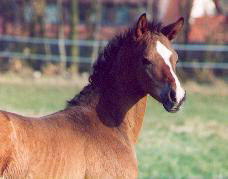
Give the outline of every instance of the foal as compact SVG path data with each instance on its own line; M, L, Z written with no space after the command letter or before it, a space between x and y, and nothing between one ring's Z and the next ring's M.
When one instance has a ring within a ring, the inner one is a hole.
M148 22L145 14L143 14L133 28L128 29L125 33L119 35L113 39L99 56L96 63L93 68L93 72L89 79L90 83L77 95L73 99L69 101L68 106L63 110L50 115L39 118L24 117L19 115L3 111L0 112L0 175L6 178L72 178L76 179L85 178L124 178L128 179L133 178L137 178L138 172L137 161L135 151L135 144L142 125L146 104L146 95L150 95L163 104L164 108L169 112L177 112L185 98L185 93L175 73L175 69L178 58L176 53L171 46L171 41L182 28L184 22L183 18L163 28L158 24Z

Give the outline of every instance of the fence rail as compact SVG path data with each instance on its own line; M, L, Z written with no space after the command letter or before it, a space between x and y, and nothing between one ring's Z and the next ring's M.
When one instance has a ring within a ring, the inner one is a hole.
M26 54L14 52L4 51L6 52L0 52L0 57L8 58L12 58L27 59L34 60L51 61L56 61L60 62L61 61L61 57L58 55L51 55L35 54ZM77 57L75 58L79 58L81 60L77 63L81 63L90 64L92 63L92 59L88 57ZM67 62L71 62L74 61L75 63L74 59L75 57L69 56L67 56L65 57Z
M64 44L67 46L74 46L72 45L81 46L88 46L86 47L95 46L105 46L108 42L109 41L104 41L84 40L80 40L60 39L52 39L44 38L30 37L14 36L4 35L0 35L0 41L16 42L23 43L41 44L58 45L59 41L64 41ZM174 44L173 46L176 50L189 51L209 51L224 52L228 52L228 45L211 45L191 44Z
M13 36L5 35L0 35L0 43L5 42L19 43L34 44L45 44L54 45L58 46L60 40L65 43L63 44L66 46L74 46L72 45L83 47L104 47L107 43L107 41L103 41L81 40L59 39L49 39L30 37ZM10 51L0 51L0 57L11 58L29 59L33 60L56 61L60 61L61 57L58 55L35 54L28 54ZM212 45L190 44L174 44L173 46L176 50L185 51L201 51L222 52L228 52L228 45ZM184 68L201 68L222 69L228 69L228 62L226 63L221 63L201 62L181 62L176 66ZM90 64L94 61L89 57L83 57L81 56L77 57L67 56L65 57L66 61L74 61L75 58L80 59L78 63Z

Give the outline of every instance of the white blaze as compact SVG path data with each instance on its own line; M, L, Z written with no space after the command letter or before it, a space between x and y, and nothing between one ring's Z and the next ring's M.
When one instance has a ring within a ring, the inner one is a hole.
M170 71L172 75L175 80L176 86L176 98L178 103L182 100L185 94L185 92L181 86L181 85L176 75L173 70L172 66L170 62L170 58L172 54L172 52L164 45L159 41L157 41L156 45L156 49L159 54L163 59L165 63L169 66Z

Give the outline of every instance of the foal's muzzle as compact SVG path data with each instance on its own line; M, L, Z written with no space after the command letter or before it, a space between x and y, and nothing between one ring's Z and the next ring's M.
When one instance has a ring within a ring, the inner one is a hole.
M186 91L184 94L183 99L182 97L181 101L177 102L176 95L176 94L175 90L174 90L170 88L168 89L161 95L162 103L165 109L169 112L174 113L178 111L185 100L186 98Z

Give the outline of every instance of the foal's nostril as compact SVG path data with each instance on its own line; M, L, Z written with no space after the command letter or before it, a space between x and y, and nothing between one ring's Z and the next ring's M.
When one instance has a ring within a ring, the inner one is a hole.
M177 101L176 98L176 92L175 91L171 89L169 93L169 97L170 101L175 103Z

